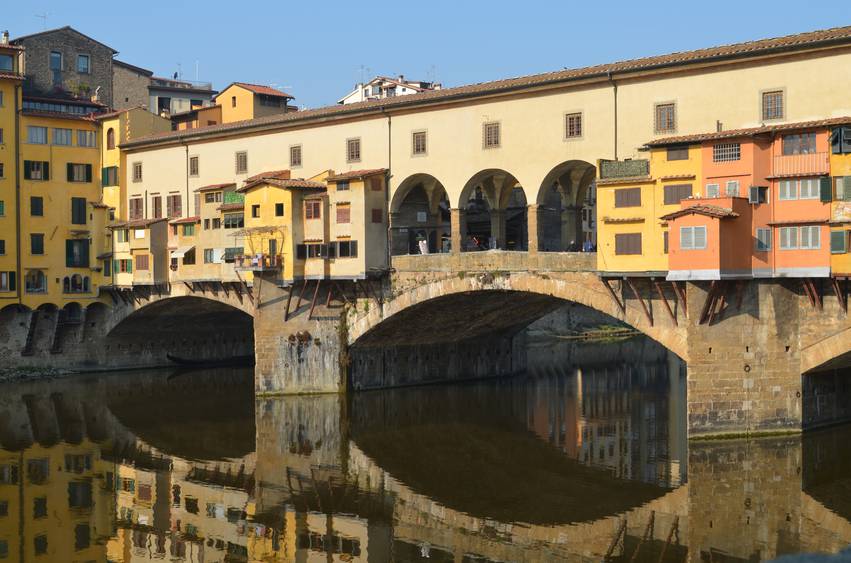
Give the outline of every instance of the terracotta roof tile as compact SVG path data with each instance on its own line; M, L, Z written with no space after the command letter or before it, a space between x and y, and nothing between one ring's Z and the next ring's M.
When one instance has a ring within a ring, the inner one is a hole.
M247 183L253 182L259 179L289 179L291 176L291 172L287 169L282 170L268 171L251 176L244 181Z
M224 183L208 185L200 187L194 190L194 192L203 192L220 190L231 187L235 187L237 183L231 182L229 183Z
M28 116L39 117L65 119L69 119L73 120L95 122L96 120L90 115L92 114L86 115L73 114L61 112L57 112L37 110L22 109L21 113Z
M170 221L170 224L174 225L177 224L183 224L200 223L200 216L192 216L190 217L181 218Z
M0 74L0 79L23 80L25 78L23 74L12 72L2 71Z
M676 144L697 143L705 141L745 137L750 137L778 132L809 129L851 124L851 117L835 117L832 118L802 122L796 122L722 131L663 138L648 142L645 146L652 147Z
M266 184L284 188L326 190L325 183L302 179L285 179L263 178L259 178L255 180L247 183L236 191L240 192L244 192L256 186Z
M617 185L635 183L645 183L655 181L651 176L635 176L631 177L608 178L596 180L596 186Z
M233 86L239 86L254 93L268 96L294 99L294 96L280 90L264 85L241 82L234 82L222 90L222 92ZM220 91L219 95L221 95Z
M666 221L687 215L694 214L698 214L716 218L734 218L740 215L729 208L708 204L696 204L681 209L663 216L659 218Z
M826 224L830 221L826 218L803 218L801 219L794 219L779 221L771 221L766 224L771 226L780 225L791 225Z
M217 210L222 211L230 211L244 209L244 203L231 203L227 204L224 204L218 207Z
M327 177L326 181L332 182L366 178L372 176L387 173L387 168L380 168L378 169L368 169L356 170L345 172Z
M612 74L645 71L659 68L751 57L836 44L851 44L851 26L846 26L791 35L690 51L667 54L592 66L474 84L351 104L340 104L314 109L264 117L252 120L210 126L191 131L194 135L205 136L248 128L259 128L326 117L379 112L386 108L407 107L533 87L552 85L582 79L608 80ZM188 135L182 131L153 135L141 138L127 144L127 148L142 146L146 144L171 141Z
M167 221L167 218L159 218L155 219L141 219L126 221L127 222L115 223L107 227L111 229L130 228L145 228L149 227L154 224L161 222Z

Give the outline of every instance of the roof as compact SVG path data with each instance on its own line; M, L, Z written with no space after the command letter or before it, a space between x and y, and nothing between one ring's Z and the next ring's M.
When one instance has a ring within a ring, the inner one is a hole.
M144 68L133 65L117 59L113 59L113 64L136 72L145 75L149 77L153 77L153 71L148 70Z
M230 203L226 204L223 204L216 209L224 212L237 210L244 209L244 203Z
M787 220L769 221L767 224L771 226L788 225L795 225L818 224L825 224L830 221L826 218L804 218L800 219L793 219Z
M282 170L268 171L251 176L244 181L247 183L253 182L259 179L289 179L291 175L290 170L286 169Z
M112 207L102 202L98 201L99 202L90 201L89 204L93 207L91 208L100 209L111 209Z
M649 176L632 176L628 177L620 177L600 179L596 180L596 186L617 185L632 183L639 183L654 182L653 178Z
M231 182L229 183L223 183L203 186L198 188L193 191L197 192L203 192L220 190L231 187L235 187L237 183Z
M128 228L146 228L156 223L167 221L167 218L154 218L152 219L142 219L132 220L120 223L115 223L107 227L111 229Z
M183 224L200 223L200 216L189 216L191 217L180 218L170 221L170 224L174 225L179 224Z
M670 220L687 215L696 214L714 218L734 218L740 215L732 210L732 209L709 204L697 204L689 206L663 216L659 219L666 220Z
M323 183L310 180L300 179L285 179L263 178L259 178L251 182L248 182L236 191L242 192L247 191L256 186L265 184L283 188L308 189L325 190L327 186Z
M147 112L147 109L142 105L132 107L108 112L94 115L93 118L97 120L102 120L116 117L124 113L136 110L142 110Z
M97 120L91 115L73 114L69 113L48 111L40 110L22 109L21 113L28 116L39 117L65 119L69 119L83 121L95 122Z
M16 45L11 43L1 44L0 45L0 49L6 49L17 50L21 51L25 50L25 47L20 45Z
M282 91L269 86L242 82L232 82L215 96L217 97L232 86L238 86L257 94L275 97L294 99L294 96Z
M36 95L28 93L23 95L23 100L36 101L41 101L51 103L63 103L71 105L92 106L105 108L109 107L106 104L92 100L88 98L80 98L63 91L56 91L48 94L42 93Z
M851 26L846 26L748 42L611 63L468 85L407 95L341 105L337 104L310 110L268 116L246 121L214 125L192 131L191 137L213 136L243 129L258 129L335 116L348 116L380 111L387 109L425 105L531 88L557 85L583 80L609 81L614 75L669 68L712 62L722 62L836 45L851 45ZM125 145L127 149L145 145L173 141L191 136L183 131L146 136Z
M851 124L851 117L845 116L818 120L770 125L765 125L758 127L728 130L724 131L670 137L654 140L645 144L649 147L662 146L677 144L684 144L697 143L705 141L745 137L750 137L788 131L827 127Z
M70 31L75 33L110 50L113 54L117 54L118 51L101 42L96 40L89 36L82 33L70 26L65 26L61 27L34 33L18 37L12 40L11 43L17 44L21 41L37 37L43 35L51 34L62 31Z
M3 71L5 72L0 72L0 79L23 80L25 79L24 75L19 73L11 72Z
M366 178L372 176L387 173L387 168L380 168L378 169L370 169L354 170L330 176L325 180L331 182L336 182L349 180Z

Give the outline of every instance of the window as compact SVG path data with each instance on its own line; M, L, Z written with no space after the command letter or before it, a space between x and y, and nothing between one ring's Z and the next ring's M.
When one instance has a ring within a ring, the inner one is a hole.
M221 227L221 219L219 218L213 218L212 221L212 229L220 229Z
M12 55L6 54L0 54L0 71L14 71L14 59Z
M255 204L251 206L251 214L252 218L259 218L260 216L260 206L259 204Z
M848 231L841 230L831 231L830 242L830 249L832 254L842 254L847 252Z
M361 159L361 149L360 138L354 138L346 140L346 158L347 162L359 162Z
M217 203L222 202L222 192L213 192L205 194L205 203Z
M88 523L80 523L75 526L75 550L82 550L88 548L90 545L90 529Z
M118 166L112 166L110 167L106 167L102 169L102 187L117 186L118 184Z
M6 254L6 246L5 241L4 239L0 239L0 256L2 256Z
M224 229L244 228L244 221L243 214L239 213L240 214L225 214L223 220L224 218Z
M12 271L6 272L0 272L0 291L16 291L16 272Z
M500 147L501 141L500 122L491 122L483 124L483 148L487 149Z
M115 132L113 128L109 128L107 131L107 150L111 150L115 149Z
M86 210L86 199L74 197L71 200L71 223L77 225L85 225L87 221L86 218L87 213Z
M27 126L27 143L32 144L47 144L47 136L48 128L40 126Z
M205 230L209 230L210 228L210 220L209 218L205 218L203 221L203 229Z
M103 267L102 272L105 278L106 277L111 277L112 273L112 264L111 260L107 259L106 259L104 260L103 261Z
M0 217L6 216L5 215L5 201L1 200L0 201Z
M139 254L135 256L135 269L138 271L145 271L149 270L149 254Z
M284 216L284 203L275 203L275 216L280 217Z
M43 198L39 196L30 196L30 216L44 216L43 205Z
M34 544L34 549L35 555L42 555L47 553L48 545L48 540L46 534L40 534L35 536L33 540Z
M290 162L290 167L294 168L302 166L302 145L294 145L289 147L290 154L289 158Z
M89 267L89 239L71 239L66 241L66 267L82 268Z
M840 201L851 201L851 176L838 176L833 178L834 186L834 199ZM0 211L0 215L2 215L2 211Z
M8 516L8 501L0 501L0 518L4 518Z
M128 242L128 229L118 229L115 231L116 237L116 242L120 243L124 243Z
M92 483L89 481L73 481L68 483L68 489L69 507L73 509L91 508L93 506L92 497Z
M67 163L67 182L92 182L92 165L90 164Z
M182 236L186 237L195 235L195 224L193 223L189 223L187 224L183 224L182 227Z
M119 260L115 260L113 266L113 270L117 273L132 273L133 269L132 264L132 260L128 259L123 259Z
M337 249L336 250L336 256L340 258L346 258L357 257L357 241L353 240L341 240L336 242Z
M214 263L214 249L204 249L203 254L203 259L205 264Z
M246 173L248 169L247 152L242 151L235 154L235 169L237 174L241 174Z
M755 250L760 251L765 251L770 250L771 246L771 228L756 228L756 241Z
M640 255L642 252L642 242L640 233L624 233L615 235L615 255Z
M151 215L152 217L157 219L162 218L162 196L156 195L151 197L151 208L152 206Z
M416 131L412 133L412 155L427 155L427 133L424 131Z
M713 162L721 162L738 161L741 157L741 147L740 143L718 143L713 146Z
M17 464L2 464L0 467L0 484L18 484L18 468Z
M780 243L780 249L783 250L798 249L798 227L782 227L779 229Z
M90 63L90 56L83 54L78 54L77 59L77 73L89 74L91 72Z
M676 131L676 108L675 103L655 104L655 133L670 133Z
M667 231L663 232L663 253L668 255L669 251L669 233L670 232Z
M27 478L30 483L36 485L45 484L49 476L49 458L40 458L38 459L31 459L27 461L26 469L27 471Z
M784 135L782 138L782 155L811 154L816 153L816 133L803 133L801 134L796 134Z
M305 219L317 219L321 218L321 201L314 200L310 200L304 202L305 212Z
M52 73L53 85L57 86L61 85L61 74L63 67L63 57L61 52L51 51L49 57L49 67Z
M626 188L622 189L618 189L614 191L615 202L614 206L617 208L626 207L637 207L641 205L641 188Z
M799 180L799 199L819 199L820 195L820 191L819 180L816 178L807 178Z
M189 175L195 177L199 175L199 156L193 156L189 158Z
M340 181L336 183L336 191L348 191L350 188L350 183L347 181Z
M797 186L795 180L782 180L779 184L779 200L793 200L797 199Z
M799 249L820 249L820 235L821 227L816 225L814 226L804 226L800 227L800 240Z
M706 248L706 226L694 226L692 227L680 227L680 246L681 250L700 250Z
M132 166L132 182L141 182L143 177L142 162L135 162Z
M769 120L784 119L784 108L783 91L781 90L762 92L762 120Z
M49 162L43 161L32 161L24 160L24 178L30 180L43 180L45 181L50 179L49 168Z
M383 223L383 210L379 208L373 208L371 211L371 223Z
M44 234L32 233L30 236L31 255L44 255Z
M675 185L664 185L664 204L667 205L677 204L682 200L691 197L692 193L692 186L689 184L679 184Z
M244 253L243 247L228 247L224 249L223 259L225 263L233 263L238 256L242 256Z
M0 178L2 178L5 176L4 171L4 163L0 163ZM2 144L2 129L0 129L0 144Z
M195 265L196 261L195 249L193 248L185 253L182 261L183 265Z
M33 518L36 519L45 518L47 515L47 497L35 497L33 500Z
M670 161L688 160L688 146L673 146L667 148L667 160Z
M143 207L143 198L139 197L134 197L129 199L128 203L129 219L132 220L137 220L142 219L144 214Z
M146 502L150 502L152 499L152 489L151 485L147 484L139 484L137 491L137 498L141 501Z
M831 145L831 152L834 154L846 154L851 153L851 126L842 126L832 130L830 139ZM0 102L2 102L2 98L0 98Z
M181 196L173 194L174 195L168 195L166 199L167 215L169 219L182 217L182 203Z
M52 133L53 131L52 142L54 145L69 146L72 144L72 130L65 128L53 128Z
M336 210L336 224L345 224L350 223L350 213L351 209L349 204L338 204Z
M231 99L231 107L235 108L236 106L237 108L237 100L236 96L232 96Z
M725 194L728 197L739 197L739 181L734 180L726 181Z
M768 187L764 186L750 186L748 199L750 204L759 204L768 203Z

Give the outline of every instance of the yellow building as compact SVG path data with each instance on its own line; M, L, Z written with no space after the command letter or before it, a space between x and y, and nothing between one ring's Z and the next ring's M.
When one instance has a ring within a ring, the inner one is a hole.
M286 113L296 109L288 107L288 102L294 97L286 93L268 86L239 82L234 82L218 93L214 99L215 104L221 108L221 123L227 123Z
M23 79L21 72L21 58L22 48L6 44L0 44L0 308L9 303L19 302L21 287L17 232L18 219L16 213L18 198L16 187L16 167L17 111L21 105L21 86Z
M831 204L831 272L833 277L842 277L851 276L851 219L851 126L836 127L832 132L831 141L830 170L833 183L833 200Z
M168 224L165 218L159 219L142 219L115 223L110 226L114 243L113 254L104 256L104 271L111 269L111 286L118 288L131 288L135 286L149 286L167 284L169 279L168 232Z

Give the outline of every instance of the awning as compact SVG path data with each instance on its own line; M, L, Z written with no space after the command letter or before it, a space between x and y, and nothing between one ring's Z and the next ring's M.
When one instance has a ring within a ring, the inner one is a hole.
M175 250L171 252L171 258L183 258L186 253L194 249L194 245L189 245L187 246L180 246Z
M107 252L100 254L96 255L96 259L100 260L108 258L110 258L113 256L113 252L109 251L111 252Z

